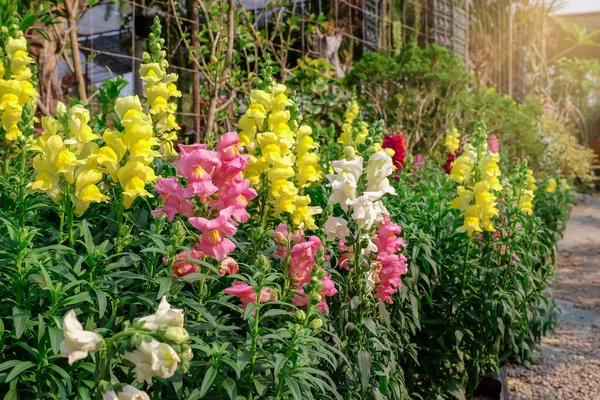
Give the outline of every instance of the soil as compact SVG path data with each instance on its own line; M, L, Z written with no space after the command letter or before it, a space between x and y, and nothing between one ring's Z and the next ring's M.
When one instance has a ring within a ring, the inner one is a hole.
M562 310L556 331L542 340L539 352L541 363L530 368L510 366L509 373L510 400L600 400L600 197L579 196L577 204L572 210L569 222L563 238L558 245L558 262L557 279L554 291L558 303Z

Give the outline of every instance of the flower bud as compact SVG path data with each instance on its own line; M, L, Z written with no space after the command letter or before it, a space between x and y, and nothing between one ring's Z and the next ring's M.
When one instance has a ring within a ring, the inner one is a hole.
M60 102L57 102L55 109L57 117L60 118L67 113L67 109L65 105L65 104L59 101Z
M310 328L315 329L319 329L323 326L323 322L320 318L316 318L310 322Z
M268 270L270 267L270 263L268 258L264 255L260 255L257 261L257 263L256 265L259 269L264 270Z
M187 331L183 328L177 327L170 327L166 329L164 336L167 340L180 344L188 341L189 339L189 335Z
M297 310L294 315L297 321L300 322L304 321L306 318L306 314L305 312L301 310Z
M174 239L175 244L175 248L179 246L184 242L186 234L185 235L185 230L184 225L182 221L178 220L174 225L173 223L172 235Z
M303 242L305 237L304 231L301 229L298 230L292 233L291 238L292 242L297 244Z
M343 151L345 159L348 160L354 160L355 158L355 152L353 147L351 146L346 146Z
M376 153L377 152L377 148L374 146L369 146L369 147L365 149L362 153L365 158L367 158Z
M322 301L322 297L321 295L317 293L313 293L310 297L311 304L312 303L316 304Z

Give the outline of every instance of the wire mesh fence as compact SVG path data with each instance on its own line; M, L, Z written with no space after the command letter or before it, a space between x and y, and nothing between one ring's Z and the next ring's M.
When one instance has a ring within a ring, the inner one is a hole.
M532 63L530 48L534 41L536 51L544 51L536 30L543 29L544 19L537 19L533 25L517 7L518 0L491 1L487 0L317 0L235 0L236 9L243 11L251 33L250 40L285 56L277 58L284 70L293 68L295 63L307 57L322 58L336 65L336 73L342 76L365 51L380 51L392 55L399 52L406 41L415 40L423 44L436 43L449 49L463 59L468 69L474 72L478 81L522 101L527 93L527 71ZM132 84L126 89L129 94L141 94L142 86L135 73L141 60L144 43L154 16L161 17L171 67L178 73L183 92L178 109L186 131L199 131L206 122L200 110L204 100L201 96L206 77L191 56L197 48L207 44L193 34L202 30L204 25L212 23L207 6L222 6L227 0L206 3L190 0L186 3L144 1L140 0L120 0L118 10L110 3L99 3L80 20L79 42L81 51L85 57L84 75L93 101L96 90L110 75L124 75ZM249 75L258 71L252 52L244 52Z

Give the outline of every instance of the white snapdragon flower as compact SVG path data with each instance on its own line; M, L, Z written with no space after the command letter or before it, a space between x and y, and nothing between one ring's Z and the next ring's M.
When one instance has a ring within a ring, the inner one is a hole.
M136 388L130 385L126 385L121 392L118 393L118 400L151 400L147 393Z
M357 186L363 171L363 157L355 157L354 159L350 160L343 159L334 161L332 163L332 167L337 174L328 174L326 177L330 183L326 186L332 187L333 191L329 199L329 203L334 204L340 204L344 211L348 210L347 200L352 200L356 198L356 192Z
M155 331L161 328L165 328L174 327L183 328L184 323L183 310L171 308L170 304L167 301L164 295L158 308L154 314L141 318L140 321L144 323L144 328Z
M365 170L367 182L367 191L372 192L379 192L395 194L395 189L390 184L388 178L393 172L393 160L387 151L379 151L370 156Z
M65 315L63 322L63 327L65 339L60 343L60 352L62 357L68 357L68 363L71 364L88 356L88 352L96 350L98 346L103 340L101 336L94 332L84 330L82 325L77 319L75 312L72 310Z
M153 383L151 378L155 376L167 379L171 377L175 372L180 359L175 350L167 344L159 342L153 338L151 342L144 341L137 349L132 352L126 352L123 357L135 365L136 379L141 382L145 381L149 384Z
M348 223L345 219L337 217L330 217L325 223L324 228L328 239L332 239L337 238L344 240L350 235L350 231L348 227Z
M116 393L115 391L111 391L107 392L104 392L102 395L102 400L119 400L119 398Z
M369 229L377 222L381 221L384 215L389 214L383 203L379 200L383 194L382 192L365 192L363 195L354 200L350 200L346 203L351 206L352 206L353 210L352 218L356 221L359 228L365 228Z

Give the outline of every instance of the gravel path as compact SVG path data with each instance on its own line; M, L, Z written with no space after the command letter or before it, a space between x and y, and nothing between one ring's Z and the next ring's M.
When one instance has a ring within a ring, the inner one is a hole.
M582 196L573 210L564 237L558 245L558 278L554 293L563 312L559 317L559 325L556 332L543 340L540 351L541 363L528 369L521 367L510 367L508 373L511 400L600 400L600 198Z

